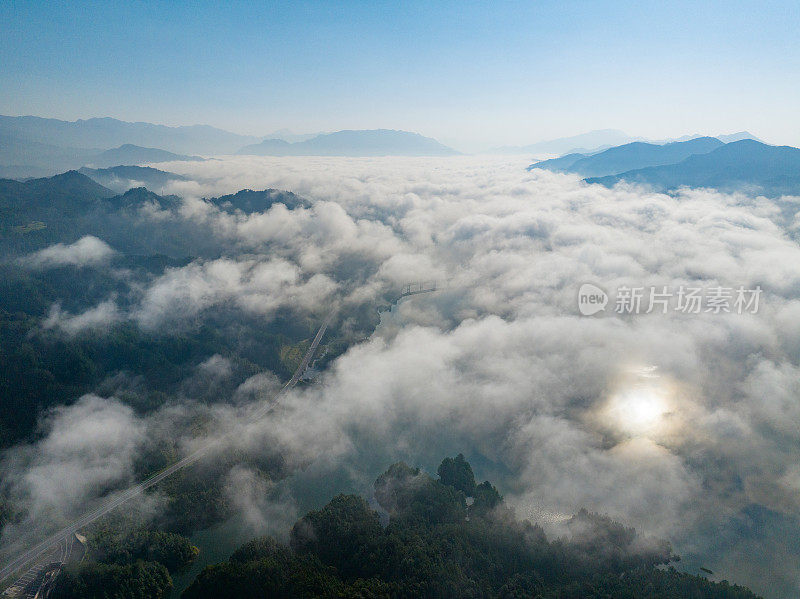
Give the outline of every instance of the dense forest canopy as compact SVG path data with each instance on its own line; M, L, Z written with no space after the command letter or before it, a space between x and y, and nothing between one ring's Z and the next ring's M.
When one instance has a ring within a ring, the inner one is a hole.
M676 571L670 564L678 559L666 542L641 537L635 530L603 516L583 510L564 523L564 536L549 539L540 525L518 520L489 480L476 485L470 465L462 455L442 461L437 479L403 463L394 464L374 482L375 508L358 495L338 495L321 509L309 512L293 526L288 545L267 537L256 539L237 550L227 562L207 567L183 594L183 599L208 599L272 597L314 597L387 598L392 597L578 599L631 598L660 599L756 599L756 595L742 587Z
M238 266L238 250L208 227L189 222L179 215L181 201L137 187L118 195L75 171L49 178L24 181L0 180L0 249L0 364L0 448L6 449L6 473L37 467L33 448L52 433L72 405L87 418L109 406L137 419L158 421L169 410L168 434L138 441L128 478L101 479L90 495L73 497L74 509L83 509L83 502L127 482L142 479L172 464L183 453L182 441L213 431L212 409L219 404L230 410L268 399L297 368L325 313L290 303L270 308L267 319L257 302L269 296L260 291L252 309L220 300L201 310L171 316L172 325L164 328L162 318L147 323L136 311L147 299L146 289L162 282L175 291L188 288L180 273L191 267L212 277ZM232 508L223 486L233 466L245 464L268 479L285 476L279 457L237 454L179 473L161 484L157 494L162 502L155 520L134 510L136 532L123 538L106 529L103 536L91 533L88 566L66 577L77 596L92 596L110 585L127 585L143 596L157 596L173 584L163 568L173 572L195 558L183 536L228 518ZM12 547L16 536L28 536L31 526L54 526L76 512L62 514L50 507L32 523L25 478L0 478L0 522ZM289 192L244 190L202 202L214 214L235 219L275 210L309 209L309 202ZM314 363L320 369L373 327L379 315L366 305L360 314L356 307L345 330L332 324ZM243 284L260 285L254 278L267 276L253 259L244 263ZM291 285L297 276L279 261L275 270ZM153 297L154 306L181 309L182 303ZM112 446L95 456L99 471L111 457ZM220 282L220 293L230 281Z
M39 417L53 406L64 405L91 391L125 396L127 402L142 412L162 405L168 396L202 393L204 402L231 396L236 387L260 372L268 371L286 380L297 366L304 342L313 335L321 316L287 306L277 310L271 319L223 304L201 314L191 314L175 327L166 330L119 318L119 313L141 300L141 288L188 266L227 258L232 248L196 223L188 223L177 216L178 198L159 196L141 187L117 195L76 171L50 178L26 181L0 180L0 210L7 216L0 223L0 245L5 255L0 264L0 355L4 367L0 377L0 447L31 437ZM246 190L208 200L208 206L222 214L245 215L263 213L277 205L286 210L310 207L307 201L290 192ZM231 364L233 375L220 387L185 389L199 364L213 355ZM352 339L330 332L322 363L333 359ZM152 220L142 215L146 210L161 210L167 216ZM360 325L373 327L377 316L373 310ZM72 318L82 313L90 319Z

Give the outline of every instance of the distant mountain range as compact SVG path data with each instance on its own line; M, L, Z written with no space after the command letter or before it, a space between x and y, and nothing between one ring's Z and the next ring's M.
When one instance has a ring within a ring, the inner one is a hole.
M274 139L282 140L291 143L308 140L315 137L322 132L306 134L298 134L289 129L284 128L275 131L263 136L263 140Z
M91 158L89 166L94 166L102 168L124 165L134 165L144 163L150 163L174 161L201 161L205 159L195 156L177 154L157 148L150 148L138 146L131 144L125 144L117 148L113 148L102 152Z
M747 131L738 132L729 134L721 134L713 136L724 143L729 143L746 139L751 139L757 141L763 141ZM664 140L660 142L651 140L652 143L662 143L692 140L703 136L699 134L687 135L679 138L668 140Z
M636 139L619 130L611 129L605 129L584 133L579 135L548 140L521 146L505 146L493 149L490 153L511 154L534 154L545 155L588 152L594 149L612 147L630 142Z
M669 143L662 145L640 142L634 142L618 146L593 154L573 153L559 158L537 162L529 168L543 168L550 171L574 173L586 177L604 176L641 168L675 163L695 154L705 154L724 145L718 138L702 137L687 141Z
M267 139L262 142L243 147L237 153L246 155L301 156L317 155L322 156L440 156L456 155L460 153L432 139L415 133L395 130L378 129L376 130L347 130L326 134L320 134L310 139L293 143L278 139Z
M657 140L640 137L633 137L621 131L613 129L606 129L593 131L579 135L538 142L533 144L521 146L505 146L491 150L490 153L511 154L555 155L578 154L587 155L596 153L604 150L633 142L642 142L654 145L664 145L668 143L690 141L698 138L707 137L697 134L684 136L674 139L665 139ZM746 139L761 141L749 132L743 131L737 133L718 135L713 137L724 143Z
M171 127L142 122L126 122L111 118L93 118L84 120L68 121L30 116L0 116L0 135L5 135L24 141L41 143L68 148L101 150L128 144L162 149L179 154L220 154L233 153L244 145L259 141L260 137L240 135L205 125Z
M660 145L638 142L628 143L592 154L572 153L559 158L535 162L527 170L540 169L580 175L589 183L597 183L610 187L622 181L645 185L662 192L672 191L682 187L695 187L712 188L727 192L737 191L774 197L785 195L800 195L800 149L787 146L773 146L748 138L726 143L717 138L702 137Z
M200 157L177 154L157 148L150 148L127 144L106 150L87 149L59 146L10 137L0 132L0 177L19 178L39 177L87 166L98 168L106 168L114 166L171 161L204 160Z
M65 171L83 164L101 151L62 147L51 144L21 139L0 129L0 177L18 178L43 176Z
M433 156L453 155L459 153L435 140L415 133L391 130L350 130L319 134L295 134L287 130L275 131L269 139L240 135L205 125L174 127L139 122L133 123L107 118L67 121L29 116L0 116L0 177L21 179L46 176L83 167L100 168L179 160L201 160L197 155L246 154L287 156L295 155L384 156L388 155Z
M15 178L41 177L85 166L98 168L175 160L193 160L198 158L189 154L219 154L232 153L244 145L258 141L258 137L240 135L203 125L183 127L171 127L140 122L132 123L109 118L95 118L84 120L68 121L30 116L0 116L0 176Z
M727 192L740 191L774 197L785 195L800 195L800 149L788 146L770 146L757 141L746 139L724 145L708 153L691 155L678 163L630 170L616 174L585 179L588 182L611 186L621 181L647 185L658 191L669 191L684 187L705 187Z
M369 130L349 130L311 135L297 135L287 130L276 131L270 139L240 135L208 126L171 127L146 123L131 123L109 118L98 118L71 122L47 118L0 116L0 177L20 179L49 176L59 172L78 169L112 193L123 193L139 185L161 194L174 182L182 180L181 176L138 165L171 161L203 160L195 154L235 153L249 155L290 156L449 156L459 153L431 138L405 131L383 129ZM620 130L607 129L516 147L499 148L501 152L540 154L566 154L554 159L537 162L530 167L577 174L590 182L611 185L622 180L649 185L658 190L671 190L682 186L711 187L727 191L744 190L767 195L800 194L800 162L797 148L768 146L746 131L714 137L686 136L677 140L656 142L632 138ZM6 183L7 191L14 194L13 185Z

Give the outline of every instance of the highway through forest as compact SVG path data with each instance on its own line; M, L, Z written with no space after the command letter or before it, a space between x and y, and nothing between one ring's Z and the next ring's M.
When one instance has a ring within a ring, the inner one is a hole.
M204 446L164 469L154 474L140 483L112 497L103 503L29 549L18 555L0 569L0 582L33 563L80 530L130 500L142 494L147 490L177 472L198 461L212 449L222 444L225 437ZM302 360L290 379L277 393L272 400L267 402L250 416L250 421L255 422L266 416L276 408L282 395L297 384L310 363L334 315L333 310L324 319Z

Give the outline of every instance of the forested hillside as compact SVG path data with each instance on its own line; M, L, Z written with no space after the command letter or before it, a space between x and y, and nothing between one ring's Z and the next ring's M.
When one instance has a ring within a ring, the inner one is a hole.
M755 595L743 587L679 572L669 565L677 560L667 542L642 537L636 531L609 518L583 510L562 524L562 536L548 536L538 524L518 520L491 482L476 484L470 464L461 455L443 460L436 478L400 462L393 465L374 482L375 507L357 495L337 495L325 507L308 513L293 526L287 545L268 537L256 539L236 551L228 562L208 567L182 595L183 599L239 599L268 597L363 598L445 598L628 599L756 599Z
M209 402L230 397L241 382L265 370L287 379L297 364L281 356L313 334L318 321L286 309L270 321L223 305L167 330L142 326L118 316L140 298L142 287L196 261L220 259L229 254L229 244L213 235L208 224L187 221L179 216L180 200L174 196L163 197L140 187L118 195L74 170L55 177L22 182L0 179L0 247L5 253L0 265L0 357L4 366L0 375L0 447L28 437L45 411L55 405L68 405L87 392L121 396L139 411L157 408L169 398L184 393L199 364L213 355L229 362L232 376L208 386L193 385L192 395ZM310 205L290 192L244 190L236 194L208 200L208 205L221 214L242 215L264 212L276 204L292 209Z
M159 435L138 446L132 462L100 483L100 494L145 478L169 466L183 455L185 441L210 434L211 411L266 402L297 368L324 315L295 302L262 306L294 284L304 283L288 263L275 257L272 269L246 255L240 259L237 245L215 230L219 221L234 223L270 211L309 210L311 203L289 192L247 190L197 203L216 221L188 219L180 212L184 201L137 187L119 195L75 171L49 178L26 181L0 180L0 249L0 398L0 440L6 472L38 465L32 449L57 430L59 419L69 408L77 411L75 425L82 428L98 411L111 410L140 422L167 419L171 434ZM161 484L153 501L160 501L156 518L139 505L87 529L89 552L85 564L64 578L56 596L160 597L172 586L170 575L195 558L185 536L227 519L234 509L224 485L233 466L246 467L268 480L285 476L277 456L225 455L203 467L182 471ZM8 476L0 479L0 523L9 542L42 533L71 515L57 512L39 513L32 525L28 480ZM361 324L344 333L332 325L318 354L318 367L337 356L351 343L360 326L373 327L378 314L370 309ZM52 457L61 466L42 476L41 484L53 485L63 469L66 482L94 472L67 474L72 453L59 447ZM238 282L254 290L249 305L217 298ZM99 473L117 463L101 453L94 456ZM74 495L74 512L86 509L80 494ZM102 421L98 428L101 437L113 423ZM55 488L54 503L62 499L62 489ZM163 310L169 311L170 326L164 326Z

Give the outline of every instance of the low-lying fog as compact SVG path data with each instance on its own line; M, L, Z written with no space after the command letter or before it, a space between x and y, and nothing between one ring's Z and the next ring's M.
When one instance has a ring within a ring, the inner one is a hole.
M800 590L800 295L800 248L793 239L796 225L781 209L792 199L774 201L689 189L672 197L635 188L586 186L577 177L527 170L527 159L488 157L420 158L295 158L223 157L203 162L166 163L154 166L192 178L165 190L185 198L180 218L205 224L228 249L223 257L171 269L150 283L133 306L118 306L112 297L86 314L67 314L55 306L46 326L69 333L103 322L129 320L154 328L222 304L269 318L278 307L300 306L322 317L334 303L345 321L350 307L376 301L380 294L410 282L437 281L438 291L403 299L371 336L336 360L314 385L291 392L282 409L260 423L245 423L235 412L216 409L223 429L237 428L241 449L277 453L319 487L320 501L341 490L367 491L378 472L397 459L433 469L442 456L465 452L481 478L491 478L517 512L557 531L561 518L584 506L670 540L686 561L775 596L790 596ZM9 452L3 476L34 513L51 513L60 502L79 504L111 482L125 481L133 459L150 435L164 434L169 412L141 418L121 403L90 396L47 417L42 441ZM231 492L259 530L277 530L295 519L291 507L307 503L287 481L278 505L264 500L259 481L243 469L230 476ZM259 215L225 214L200 200L243 189L289 189L313 203L309 209L277 206ZM114 249L86 240L80 248L58 247L30 260L96 260ZM605 310L594 316L581 316L577 303L580 285L594 283L611 296ZM621 287L644 288L640 313L617 314L615 298ZM679 289L701 288L705 301L699 313L677 309ZM756 314L735 304L738 289L762 289ZM732 290L727 312L707 300L720 288ZM674 295L648 312L651 286ZM158 211L143 211L141 219L178 218ZM227 376L224 363L209 363L216 376Z

